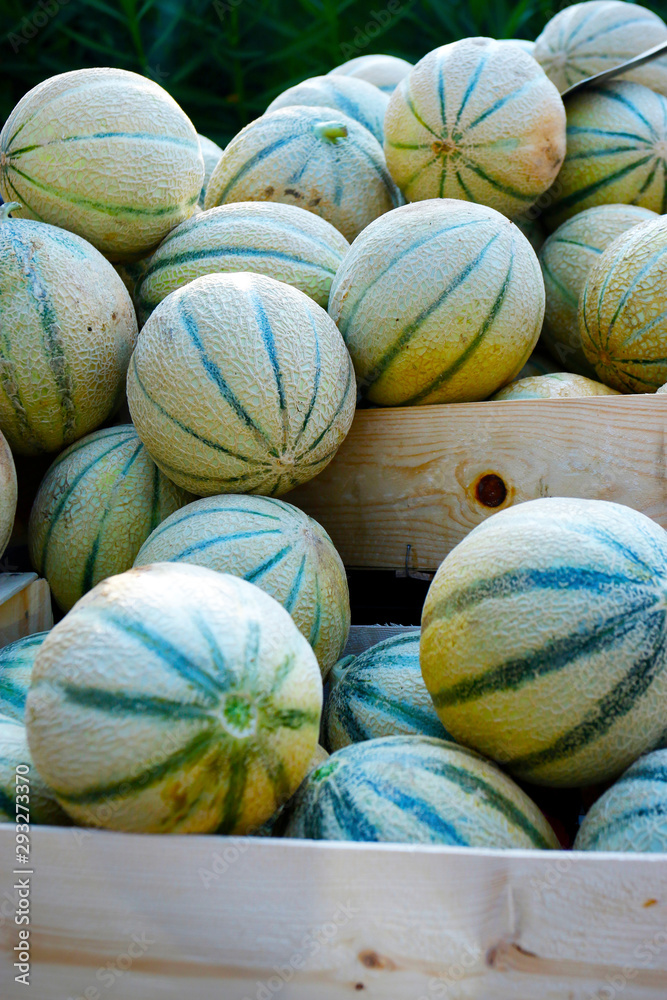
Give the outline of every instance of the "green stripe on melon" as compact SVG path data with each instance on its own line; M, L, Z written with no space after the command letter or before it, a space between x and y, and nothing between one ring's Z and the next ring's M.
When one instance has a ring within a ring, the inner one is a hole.
M383 142L383 128L384 118L389 98L374 85L360 79L349 79L342 75L329 75L309 78L283 92L268 105L267 112L290 106L304 106L333 108L358 122L370 131L380 144Z
M342 333L353 360L361 391L370 401L384 405L408 405L484 399L518 374L530 355L539 335L543 314L544 293L542 277L534 251L519 229L493 209L452 199L439 199L403 206L369 226L348 251L332 285L328 311Z
M576 787L612 779L642 753L654 747L664 730L667 693L667 534L644 514L605 501L550 498L531 501L499 512L473 530L445 559L431 585L423 611L420 656L423 676L441 720L455 739L502 763L516 777L539 784Z
M422 679L419 660L419 631L385 639L356 657L349 658L332 688L325 707L324 720L324 742L330 751L336 751L347 745L375 738L396 735L420 734L444 739L449 738L433 708L432 701Z
M36 655L49 631L42 631L15 641L0 649L0 714L21 722L24 716L24 708Z
M555 835L537 807L504 773L475 753L444 740L422 736L394 736L351 745L336 752L307 777L293 802L285 836L316 839L446 844L461 847L550 849L559 846Z
M79 441L60 455L50 468L41 484L32 508L29 526L29 545L31 561L38 573L47 579L56 602L64 610L69 610L79 598L101 580L130 568L143 542L162 521L192 499L191 495L174 484L154 464L131 423L100 430Z
M156 562L189 563L242 577L254 583L284 606L314 650L324 676L340 656L346 644L350 622L349 594L344 566L328 535L318 523L290 504L270 498L227 494L198 500L168 517L145 541L135 560L135 567Z
M574 848L578 850L646 852L667 853L667 750L663 749L643 756L626 771L592 806L585 818L575 841Z
M110 578L95 587L52 631L39 651L25 713L30 747L36 766L53 788L60 803L77 822L125 831L246 833L264 823L299 786L317 746L322 700L322 683L315 655L286 612L277 602L248 582L197 566L156 564Z
M205 274L232 271L254 271L290 284L307 294L322 307L326 308L333 278L349 245L346 239L325 220L294 206L276 203L246 202L211 209L186 222L170 233L151 258L137 285L136 294L139 313L144 320L168 294L192 280Z
M200 495L247 492L277 496L312 478L331 460L350 427L357 397L353 367L338 329L324 311L300 290L268 277L242 272L202 276L168 296L157 308L144 327L128 373L128 402L137 431L155 462L175 483Z
M88 240L113 259L122 260L142 255L191 214L201 191L204 168L197 135L189 119L165 90L152 81L131 72L110 68L80 69L49 78L27 93L13 110L0 134L0 192L6 200L20 200L23 216L66 228Z

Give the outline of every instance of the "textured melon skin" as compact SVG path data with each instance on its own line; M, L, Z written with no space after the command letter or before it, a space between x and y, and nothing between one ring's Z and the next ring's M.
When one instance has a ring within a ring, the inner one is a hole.
M528 796L495 766L476 754L449 741L421 736L395 736L353 744L340 750L308 775L292 804L285 836L318 839L410 843L436 843L468 847L555 849L559 843L545 818Z
M37 652L49 632L43 631L19 639L0 649L0 715L22 722L26 697L29 689L33 666Z
M574 787L613 779L641 754L654 747L664 731L667 700L666 641L667 533L650 519L630 508L604 501L549 498L523 503L497 513L474 529L445 559L431 585L423 611L420 658L423 676L444 726L455 739L502 763L514 776L537 784Z
M617 390L613 389L602 383L579 375L566 372L555 373L517 379L490 398L497 400L573 398L618 394Z
M412 64L401 58L384 54L371 54L354 58L330 70L328 75L339 75L346 76L371 83L387 94L391 94L399 83L412 69Z
M67 611L89 590L102 580L131 568L141 545L160 522L194 498L174 484L154 464L131 423L100 430L73 445L57 458L42 481L31 511L28 538L31 561L36 571L48 581L53 595L60 608Z
M279 837L283 835L285 826L289 815L290 806L292 799L290 799L280 807L274 815L265 823L253 832L253 836L274 837ZM318 766L328 760L330 755L322 746L318 744L313 757L308 766L306 777Z
M512 218L530 205L553 183L565 155L565 111L560 96L533 58L516 45L503 45L489 38L468 38L436 49L426 55L399 85L391 97L385 120L385 150L389 171L408 201L436 198L458 198L488 205Z
M197 566L156 564L107 579L85 596L51 632L38 653L26 707L26 722L32 758L68 813L79 823L134 832L204 832L245 833L263 824L298 787L316 750L322 702L322 683L315 655L284 609L255 585Z
M242 201L273 201L296 205L327 220L351 242L370 222L398 205L398 191L387 170L382 147L368 130L353 119L335 109L298 106L290 106L268 113L246 126L227 146L209 182L205 202L205 208Z
M654 211L634 205L602 205L582 211L560 226L545 242L538 254L544 277L546 300L542 340L552 354L569 371L591 378L597 377L594 369L586 358L579 333L578 316L578 302L590 270L605 249L620 235L634 226L656 217Z
M242 273L205 275L169 295L156 309L144 327L128 372L128 401L134 425L155 462L175 483L199 495L246 492L278 496L313 477L329 463L349 430L357 400L352 362L337 328L324 311L302 292L266 276Z
M560 92L588 77L622 63L667 39L667 26L659 16L645 7L620 0L591 0L568 6L551 18L535 42L534 56ZM620 79L644 85L667 95L667 59L663 57L628 71Z
M346 239L324 219L291 205L276 203L244 202L213 208L184 223L167 236L148 263L137 285L136 294L138 312L143 323L166 295L203 274L245 270L263 274L297 287L326 309L332 280L349 245Z
M201 190L204 168L196 132L189 119L165 90L156 83L137 74L114 68L80 69L49 78L28 92L12 111L0 134L0 193L6 201L17 199L23 206L20 215L69 229L87 240L112 259L123 260L142 255L191 213Z
M647 852L667 853L667 750L663 749L646 755L634 763L593 805L584 819L574 844L576 850Z
M317 656L323 677L339 658L347 642L350 624L349 592L344 566L328 534L318 523L291 504L263 497L236 495L223 495L198 500L167 518L143 544L135 560L135 567L156 562L188 563L241 577L254 583L285 607Z
M591 269L579 301L579 331L586 357L603 382L624 392L653 392L667 381L667 362L665 347L667 340L667 319L664 313L664 290L667 279L667 219L663 216L634 227L617 238L602 255Z
M0 556L4 553L12 533L17 507L17 476L13 456L6 439L0 430Z
M530 355L539 336L544 310L544 286L536 255L519 229L493 209L453 199L439 199L403 206L372 224L352 245L333 281L328 311L340 329L351 354L362 394L375 403L383 405L411 405L484 399L518 374Z
M552 230L577 213L597 205L616 204L637 205L662 214L666 210L664 158L667 147L667 98L639 84L621 81L610 80L568 98L567 153L553 190L553 204L545 210L544 221Z
M15 453L32 455L56 451L96 428L113 412L121 397L127 367L137 336L137 322L130 296L112 266L93 246L71 233L42 223L19 219L4 219L0 216L0 327L4 334L0 348L2 375L0 382L0 428Z
M449 739L433 707L432 701L422 679L419 661L419 631L383 640L356 657L350 657L336 682L332 679L332 688L324 710L324 741L329 750L333 752L349 744L371 739L396 735L424 735Z
M210 139L200 134L197 135L204 164L204 175L201 190L198 201L199 207L203 209L208 182L213 171L223 153L223 149Z
M270 103L266 113L294 105L332 108L352 118L368 129L381 145L384 137L384 118L389 101L389 97L372 84L360 79L349 79L341 75L329 75L309 78L283 92Z

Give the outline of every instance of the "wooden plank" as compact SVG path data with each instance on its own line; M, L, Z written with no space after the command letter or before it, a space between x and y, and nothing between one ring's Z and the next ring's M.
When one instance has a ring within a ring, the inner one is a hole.
M35 996L42 1000L105 1000L210 1000L211 996L232 1000L345 1000L355 994L374 1000L590 1000L622 996L624 1000L663 1000L667 993L667 863L664 856L466 850L428 847L283 841L243 838L122 835L99 831L35 827L32 831L30 990L4 975L3 1000ZM10 971L17 937L11 877L5 876L0 912L0 958ZM0 870L10 874L15 867L14 829L0 826Z
M411 546L407 567L414 571L433 571L452 548L477 524L502 507L544 496L570 496L611 500L641 510L667 528L667 472L666 465L667 395L644 395L569 399L508 401L358 410L347 439L330 465L315 479L289 494L287 499L308 512L326 528L348 567L405 569L407 545ZM507 488L506 500L497 508L486 507L476 494L479 481L488 474L499 475Z
M53 617L50 588L46 580L37 577L36 573L9 573L0 575L0 649L18 639L41 631L50 629L53 625Z

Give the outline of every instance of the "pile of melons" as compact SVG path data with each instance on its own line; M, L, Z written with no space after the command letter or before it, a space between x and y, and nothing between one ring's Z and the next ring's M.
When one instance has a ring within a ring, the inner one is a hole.
M351 612L345 569L326 530L283 497L327 467L347 435L357 405L398 406L656 392L667 382L667 63L656 61L562 102L570 84L667 38L667 25L633 3L598 0L564 9L534 42L469 38L435 49L413 66L391 56L364 56L285 90L223 150L202 135L159 84L113 67L78 70L45 80L21 99L0 133L0 549L8 545L17 508L16 468L44 467L26 530L31 564L48 582L63 617L51 631L20 640L0 652L0 819L14 819L16 764L31 766L32 820L147 832L209 832L547 849L559 846L534 786L609 787L586 817L575 847L667 851L667 533L642 514L604 501L540 499L492 515L448 555L432 583L419 630L345 658Z

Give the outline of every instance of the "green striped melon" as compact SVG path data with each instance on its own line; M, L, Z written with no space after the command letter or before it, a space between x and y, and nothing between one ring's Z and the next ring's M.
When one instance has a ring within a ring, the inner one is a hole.
M347 745L375 738L404 734L420 734L447 739L448 735L442 727L422 678L419 660L419 645L420 635L418 631L388 638L371 647L357 657L349 657L332 688L324 710L324 741L329 750L336 751Z
M646 852L667 853L667 750L663 749L643 756L630 767L593 805L584 819L574 844L575 850Z
M372 134L358 122L335 109L298 106L290 106L268 113L246 126L227 146L209 181L205 202L205 208L242 201L273 201L296 205L326 219L351 242L371 221L398 205L398 191L387 170L382 148Z
M114 68L78 69L49 78L28 92L12 111L0 134L0 192L5 200L19 200L22 216L65 228L86 239L111 259L122 260L142 255L191 214L201 190L204 168L197 135L190 120L166 91L155 82L131 72Z
M360 79L348 78L342 75L327 75L309 78L283 92L268 105L267 112L296 105L334 109L355 120L368 129L381 145L384 137L384 118L389 100L388 96L372 84Z
M206 191L210 177L218 162L224 150L214 142L205 136L198 134L198 140L204 164L204 175L201 189L198 201L198 206L203 209L205 200Z
M4 552L10 539L14 525L17 508L18 488L16 470L13 456L6 439L0 430L0 557Z
M26 784L22 779L27 779L27 791L17 792L28 797L19 800L20 805L28 809L31 823L61 824L69 822L68 818L58 805L51 791L34 768L28 747L24 723L24 708L36 655L48 632L40 632L18 640L0 649L0 822L17 822L16 800L17 790L17 773L20 784Z
M314 650L324 677L341 655L348 638L350 623L349 591L344 566L329 536L319 524L291 504L270 498L240 495L225 495L205 498L190 504L166 519L144 542L135 560L135 567L156 562L190 563L237 576L255 584L283 605Z
M338 75L345 76L371 83L387 94L391 94L400 81L412 70L412 64L401 58L385 54L371 54L357 57L349 60L329 71L329 75Z
M150 260L136 288L136 298L139 316L144 321L166 295L203 274L230 271L253 271L290 284L307 294L322 307L326 308L333 278L349 245L346 239L324 219L291 205L278 203L244 202L213 208L184 223L168 235Z
M476 527L443 561L430 587L423 612L420 658L423 676L444 726L453 738L502 763L514 776L537 784L572 787L602 782L618 775L641 754L654 747L664 731L667 706L667 533L646 516L621 505L599 500L544 498L506 508Z
M591 269L579 301L580 336L587 359L603 382L624 392L653 392L667 381L667 319L664 290L667 279L667 219L663 216L630 229L611 244Z
M534 56L561 92L584 79L617 66L663 41L667 41L667 25L658 15L643 6L616 0L593 0L567 6L550 19L535 43ZM663 57L624 73L622 79L638 83L667 94L667 58Z
M567 141L567 154L557 180L552 190L553 204L545 210L544 220L552 230L572 216L590 207L606 204L634 204L662 214L667 210L667 178L665 163L667 148L667 98L639 84L614 80L610 80L578 93L568 100Z
M247 581L197 566L156 564L107 579L89 592L51 632L38 652L26 708L26 722L32 759L68 813L81 824L138 832L198 832L245 833L263 824L299 786L317 746L322 702L322 681L314 653L287 613L275 600Z
M585 356L578 328L578 302L590 270L603 252L618 236L640 223L656 217L654 211L634 205L602 205L582 211L564 223L547 239L538 254L544 277L546 300L542 340L554 357L570 371L591 378L597 377L595 371Z
M156 463L175 483L200 495L240 492L280 495L317 474L330 462L350 427L356 403L356 385L351 360L336 326L321 308L300 290L266 276L244 272L201 276L165 298L145 324L128 372L128 403L139 435Z
M271 837L282 837L288 817L292 798L284 803L270 819L260 827L252 832L254 836ZM329 759L329 754L319 743L309 764L305 778L309 774L317 767Z
M436 198L457 198L487 205L513 218L537 200L553 183L565 155L565 111L559 93L532 57L516 45L504 45L491 38L467 38L438 48L427 54L398 86L390 99L385 120L385 150L389 171L408 201Z
M579 375L566 372L560 372L517 379L490 398L494 400L541 399L566 398L572 398L618 394L617 390L613 389L602 383Z
M285 836L333 840L445 844L460 847L555 849L559 843L542 813L519 787L490 762L471 751L444 740L426 736L404 735L372 740L344 747L308 775L293 802Z
M0 326L4 332L0 342L0 428L15 453L32 455L57 451L98 427L114 410L123 397L125 375L137 335L137 321L129 294L110 263L91 245L74 234L43 223L5 217L12 204L0 208Z
M192 497L169 480L154 464L131 423L100 430L77 442L58 456L43 479L31 510L28 541L31 560L36 571L47 580L58 606L66 612L88 591L103 579L130 569L143 542L164 519L190 501Z
M484 399L518 374L533 350L541 329L544 305L544 287L536 255L520 230L494 209L452 199L439 199L403 206L371 224L349 249L332 284L328 311L342 333L353 360L361 391L370 401L383 405L411 405Z

